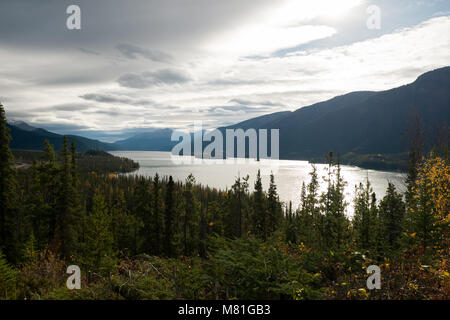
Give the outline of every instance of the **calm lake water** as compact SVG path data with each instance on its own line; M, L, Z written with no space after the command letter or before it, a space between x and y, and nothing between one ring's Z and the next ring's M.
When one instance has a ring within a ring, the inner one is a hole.
M247 159L233 159L220 161L195 159L191 157L173 157L170 152L138 151L115 151L110 153L116 156L125 157L140 163L140 169L131 174L153 177L157 172L160 176L171 176L176 180L184 181L189 174L193 174L197 183L224 190L231 187L237 177L249 175L250 190L252 190L257 171L261 168L263 186L267 191L269 184L270 172L274 172L275 180L280 198L285 204L292 200L293 208L298 208L302 182L306 184L310 181L311 164L306 161L278 160L262 160L258 162ZM349 204L347 213L350 217L353 213L353 200L355 185L365 182L368 177L378 200L384 197L388 182L392 182L400 192L404 192L406 188L404 182L406 174L364 169L352 166L342 166L342 174L347 184L345 190L346 200ZM326 185L321 178L327 175L327 164L316 164L321 187L324 192Z

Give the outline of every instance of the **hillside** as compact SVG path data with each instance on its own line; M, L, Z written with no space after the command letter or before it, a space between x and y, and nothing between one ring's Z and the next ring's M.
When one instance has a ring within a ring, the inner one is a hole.
M43 129L32 127L23 122L20 122L20 127L15 125L18 122L12 122L15 124L9 123L8 125L12 139L11 144L11 149L28 150L42 150L44 143L46 139L54 146L57 151L61 149L63 141L63 135L56 134ZM69 142L73 140L76 144L78 151L83 152L92 149L113 150L117 150L118 148L112 144L90 139L84 137L73 135L67 135Z
M420 118L425 150L429 150L437 143L448 145L450 114L450 66L423 74L413 83L389 90L377 92L367 91L353 92L311 105L303 107L293 112L278 112L253 118L234 125L220 128L220 130L241 128L245 130L250 128L261 129L280 129L280 158L287 159L315 160L322 159L328 152L332 151L341 155L346 164L350 164L379 169L405 169L410 137L409 130L416 115ZM68 136L70 140L74 139L80 152L90 149L115 150L158 151L170 151L177 143L170 140L172 129L151 129L151 131L138 134L130 138L112 143L107 143L78 136ZM40 150L46 138L59 150L62 143L63 136L41 129L36 129L20 121L10 125L13 139L11 145L12 149Z
M426 149L430 149L437 140L436 134L439 129L444 140L448 134L450 118L450 66L426 73L411 84L385 91L377 92L355 92L334 98L330 100L299 109L292 113L265 125L266 128L280 128L280 153L282 158L297 159L308 159L312 157L320 157L330 151L338 152L344 154L351 152L359 154L387 154L407 152L409 148L409 140L408 129L417 113L421 121Z
M151 131L137 134L127 139L123 140L117 141L113 144L115 148L122 150L145 151L149 150L154 151L170 151L178 142L172 142L171 139L172 129L154 129Z

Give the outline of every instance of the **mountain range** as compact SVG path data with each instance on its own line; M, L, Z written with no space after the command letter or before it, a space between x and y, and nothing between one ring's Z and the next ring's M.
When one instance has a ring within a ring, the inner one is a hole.
M43 150L44 141L47 140L55 147L55 150L60 150L62 147L64 136L59 134L54 133L41 128L36 128L22 121L12 121L8 120L8 125L12 139L10 145L12 149L25 150ZM90 149L98 149L110 151L119 149L113 144L99 141L75 135L67 135L69 142L73 140L76 143L77 151L84 152Z
M241 128L245 130L250 128L259 129L280 129L280 158L308 160L323 156L331 151L342 154L396 154L408 152L409 146L409 129L415 118L420 119L425 149L431 148L438 135L448 143L450 113L450 67L444 67L421 75L413 83L396 88L379 92L369 91L353 92L292 111L278 112L253 118L231 126L219 128L220 130ZM151 131L137 134L130 138L112 143L107 143L78 136L68 136L77 143L78 149L82 151L92 148L107 150L131 150L170 151L177 142L170 141L172 129L152 129ZM45 130L32 127L22 122L10 122L12 138L11 147L17 149L41 149L45 138L57 147L62 143L63 136Z

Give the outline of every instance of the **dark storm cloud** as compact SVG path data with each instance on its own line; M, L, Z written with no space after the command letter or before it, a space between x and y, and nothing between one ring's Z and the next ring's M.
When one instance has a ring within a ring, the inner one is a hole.
M146 59L151 60L157 62L169 62L173 61L173 57L169 54L161 51L155 50L150 50L133 45L127 44L120 44L115 47L120 51L123 56L129 59L136 59L140 56Z
M160 60L169 58L166 54L161 54L160 49L166 45L170 46L175 43L181 47L200 41L220 30L224 30L246 20L252 12L266 8L271 4L272 0L247 1L235 0L198 0L194 2L182 0L95 0L0 0L0 37L2 43L18 47L29 47L45 49L52 48L71 48L75 49L88 47L90 51L99 52L98 49L109 50L118 44L133 43L133 46L122 46L122 53L130 57L139 55L145 58ZM74 31L66 29L66 21L68 17L66 10L68 6L76 4L81 8L81 30ZM152 43L152 50L141 49Z
M118 80L118 82L121 86L131 88L146 88L154 86L180 84L186 83L192 80L188 74L183 71L174 69L164 69L154 72L145 72L141 74L135 74L131 73L121 76Z

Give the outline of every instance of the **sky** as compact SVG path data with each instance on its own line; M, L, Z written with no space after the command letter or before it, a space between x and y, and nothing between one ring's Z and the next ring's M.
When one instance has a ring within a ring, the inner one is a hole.
M362 90L384 90L411 83L423 72L450 65L450 0L244 0L0 0L0 101L5 106L8 119L21 120L57 133L81 135L106 141L112 141L154 128L187 128L200 120L206 129L231 124L261 115L281 111L292 111L348 92ZM66 23L70 15L65 12L70 5L78 5L81 11L81 30L68 30ZM379 11L379 28L368 27L368 22L376 20Z

